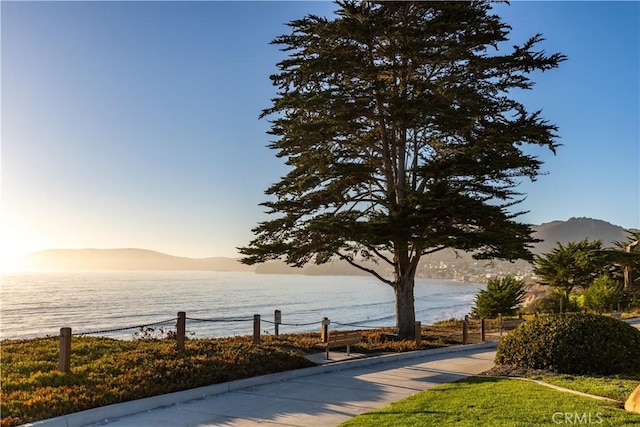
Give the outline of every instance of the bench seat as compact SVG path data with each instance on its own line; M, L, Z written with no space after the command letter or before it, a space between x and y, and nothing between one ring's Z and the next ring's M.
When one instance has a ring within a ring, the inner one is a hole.
M361 341L361 331L341 331L333 330L328 333L330 334L326 343L320 343L316 345L319 347L325 348L326 354L326 359L329 359L329 349L334 348L346 347L346 354L349 355L350 353L350 346L357 344Z

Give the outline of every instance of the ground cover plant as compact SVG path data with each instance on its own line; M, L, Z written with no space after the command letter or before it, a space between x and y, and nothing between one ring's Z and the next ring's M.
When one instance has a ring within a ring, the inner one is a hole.
M129 341L92 337L74 337L72 343L71 374L64 374L57 371L59 344L57 337L28 340L10 340L2 342L1 399L2 426L11 426L110 404L248 377L313 366L303 355L323 350L314 346L320 342L320 333L264 335L260 346L252 345L252 337L241 337L210 339L188 339L184 351L177 351L174 339L149 339L154 334L143 334L147 339ZM395 340L392 328L363 332L362 342L351 349L355 352L373 354L428 349L461 342L461 325L455 322L445 322L439 325L423 327L423 341L419 346L413 341Z
M66 374L57 371L58 339L47 339L24 341L6 341L2 343L2 426L10 426L110 404L248 377L310 366L314 365L298 353L269 344L253 346L249 337L208 340L188 340L183 351L175 350L175 340L123 341L105 338L75 337L73 341L71 363L73 372Z
M595 424L603 426L640 426L640 416L627 412L611 403L551 389L542 385L521 380L490 377L469 377L469 378L435 387L375 411L358 416L342 424L341 427L395 426L412 427L424 426L491 427L554 426L560 424Z

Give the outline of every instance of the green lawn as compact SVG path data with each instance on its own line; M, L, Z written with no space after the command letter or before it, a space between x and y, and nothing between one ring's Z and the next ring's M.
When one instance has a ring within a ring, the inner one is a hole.
M471 377L460 381L439 386L369 413L361 415L341 424L342 427L371 426L413 426L417 427L432 426L443 426L470 427L483 426L507 427L548 426L590 424L604 426L640 426L640 415L629 413L609 403L556 390L528 381L490 377Z
M624 402L640 383L640 375L635 377L620 377L616 376L608 377L594 377L566 375L551 375L538 378L547 383L574 390L586 393L605 397L619 401Z

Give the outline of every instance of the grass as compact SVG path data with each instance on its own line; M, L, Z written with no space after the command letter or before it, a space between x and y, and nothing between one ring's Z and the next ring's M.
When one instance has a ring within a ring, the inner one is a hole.
M593 395L601 396L616 400L624 403L628 397L640 383L640 375L636 376L620 376L598 377L563 375L551 375L537 378L547 383Z
M12 426L106 405L238 379L312 366L303 354L323 351L313 346L321 341L318 333L265 336L261 345L252 345L252 336L212 339L189 339L183 351L175 350L175 341L170 339L148 339L129 341L91 337L74 337L72 341L71 374L64 374L57 371L59 344L57 337L28 340L9 340L1 342L2 366L0 372L1 392L0 407L2 427ZM355 352L376 354L434 348L461 342L461 329L451 326L423 327L423 342L419 347L412 341L397 341L389 339L391 330L364 331L362 342L351 349Z
M174 339L149 339L130 341L91 337L74 337L72 345L71 374L57 372L59 338L24 340L7 340L0 343L2 363L0 371L1 394L0 399L1 426L8 427L115 403L243 378L305 367L313 365L302 355L322 350L313 347L321 340L316 333L263 336L263 343L257 347L251 344L251 337L187 340L185 351L176 351ZM422 328L422 346L412 341L396 341L391 338L391 330L364 331L362 342L351 349L355 352L375 354L433 348L462 342L461 322L451 320ZM619 400L622 395L634 389L634 379L555 376L544 381L587 392L595 392ZM472 324L469 331L470 342L480 342L479 325ZM440 405L445 409L450 405L445 402ZM473 402L468 395L465 402ZM432 425L448 425L438 422ZM444 394L446 388L437 393Z
M397 402L375 411L358 416L342 424L341 427L396 426L410 427L437 426L476 427L474 426L499 427L554 426L561 424L593 424L605 426L640 426L640 415L629 413L610 403L558 391L535 383L513 379L506 379L491 377L470 377L460 381L439 386Z

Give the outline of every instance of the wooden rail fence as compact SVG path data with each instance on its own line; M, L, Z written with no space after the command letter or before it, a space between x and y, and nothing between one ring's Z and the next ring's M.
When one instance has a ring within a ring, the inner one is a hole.
M63 326L60 330L59 355L59 371L66 373L71 372L71 356L72 328ZM180 311L177 315L176 322L176 330L175 337L177 350L184 350L186 339L186 322L188 319L185 312ZM279 335L279 325L300 326L317 325L317 322L313 322L301 324L287 324L282 322L282 314L280 310L275 310L273 322L265 320L264 321L274 325L275 336ZM253 315L253 344L258 345L261 343L261 324L263 320L259 314ZM320 341L327 344L331 322L327 317L323 317L320 322ZM462 323L462 344L469 344L469 335L470 321L466 315ZM418 346L422 343L422 324L418 320L415 324L415 341ZM484 318L480 322L480 341L486 341L487 326ZM500 335L501 336L506 324L513 321L503 321L500 315L497 321L493 321L492 325L497 324ZM226 321L223 319L190 319L198 321ZM335 322L335 324L343 326L358 326L355 324L344 324ZM249 319L227 319L227 321L246 321ZM136 326L131 328L119 328L118 330L138 328ZM79 335L89 335L93 333L83 333ZM377 328L363 326L360 328ZM92 332L96 334L104 331ZM477 326L477 321L473 324ZM166 323L166 321L157 323Z

